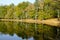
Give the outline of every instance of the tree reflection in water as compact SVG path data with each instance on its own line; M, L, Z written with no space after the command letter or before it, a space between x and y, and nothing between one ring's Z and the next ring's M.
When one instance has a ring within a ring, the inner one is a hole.
M27 40L32 37L35 39L33 40L54 40L56 35L56 30L57 28L46 25L43 25L44 28L42 28L42 24L38 25L40 24L37 24L37 29L35 31L35 26L34 28L35 24L23 23L22 24L19 22L0 22L0 32L4 34L8 34L12 36L15 34L19 37L21 37L23 39L27 39ZM43 37L43 32L44 34L44 39L43 39L42 35ZM27 27L26 28L26 26L27 26Z

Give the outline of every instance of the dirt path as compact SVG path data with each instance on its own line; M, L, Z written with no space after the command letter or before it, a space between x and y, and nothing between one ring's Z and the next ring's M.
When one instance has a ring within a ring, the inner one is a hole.
M0 19L2 21L11 21L22 22L33 23L41 24L45 24L58 27L60 27L59 24L60 26L59 22L60 24L60 21L57 20L57 18L53 18L53 19L42 20L38 20L28 19L21 19L23 20L15 19Z

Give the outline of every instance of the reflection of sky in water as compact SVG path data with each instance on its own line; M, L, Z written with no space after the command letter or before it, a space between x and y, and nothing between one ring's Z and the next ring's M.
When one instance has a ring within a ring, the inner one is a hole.
M11 36L7 34L6 35L2 34L0 34L0 40L22 40L22 38L18 37L15 33L14 36ZM29 38L31 39L27 39L29 40L33 40L33 38ZM24 40L26 40L25 38Z

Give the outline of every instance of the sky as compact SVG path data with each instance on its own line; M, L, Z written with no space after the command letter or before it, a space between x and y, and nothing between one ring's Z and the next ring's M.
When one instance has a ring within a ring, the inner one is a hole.
M36 0L0 0L0 5L10 5L8 4L14 3L16 6L19 2L20 3L24 1L28 1L32 3L36 2L34 1Z

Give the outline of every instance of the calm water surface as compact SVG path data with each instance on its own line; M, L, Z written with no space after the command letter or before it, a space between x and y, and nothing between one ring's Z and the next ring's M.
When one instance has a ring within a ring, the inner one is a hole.
M0 40L54 40L56 38L57 32L56 34L56 29L57 28L46 25L40 24L41 25L37 24L31 24L27 23L15 22L0 22Z

